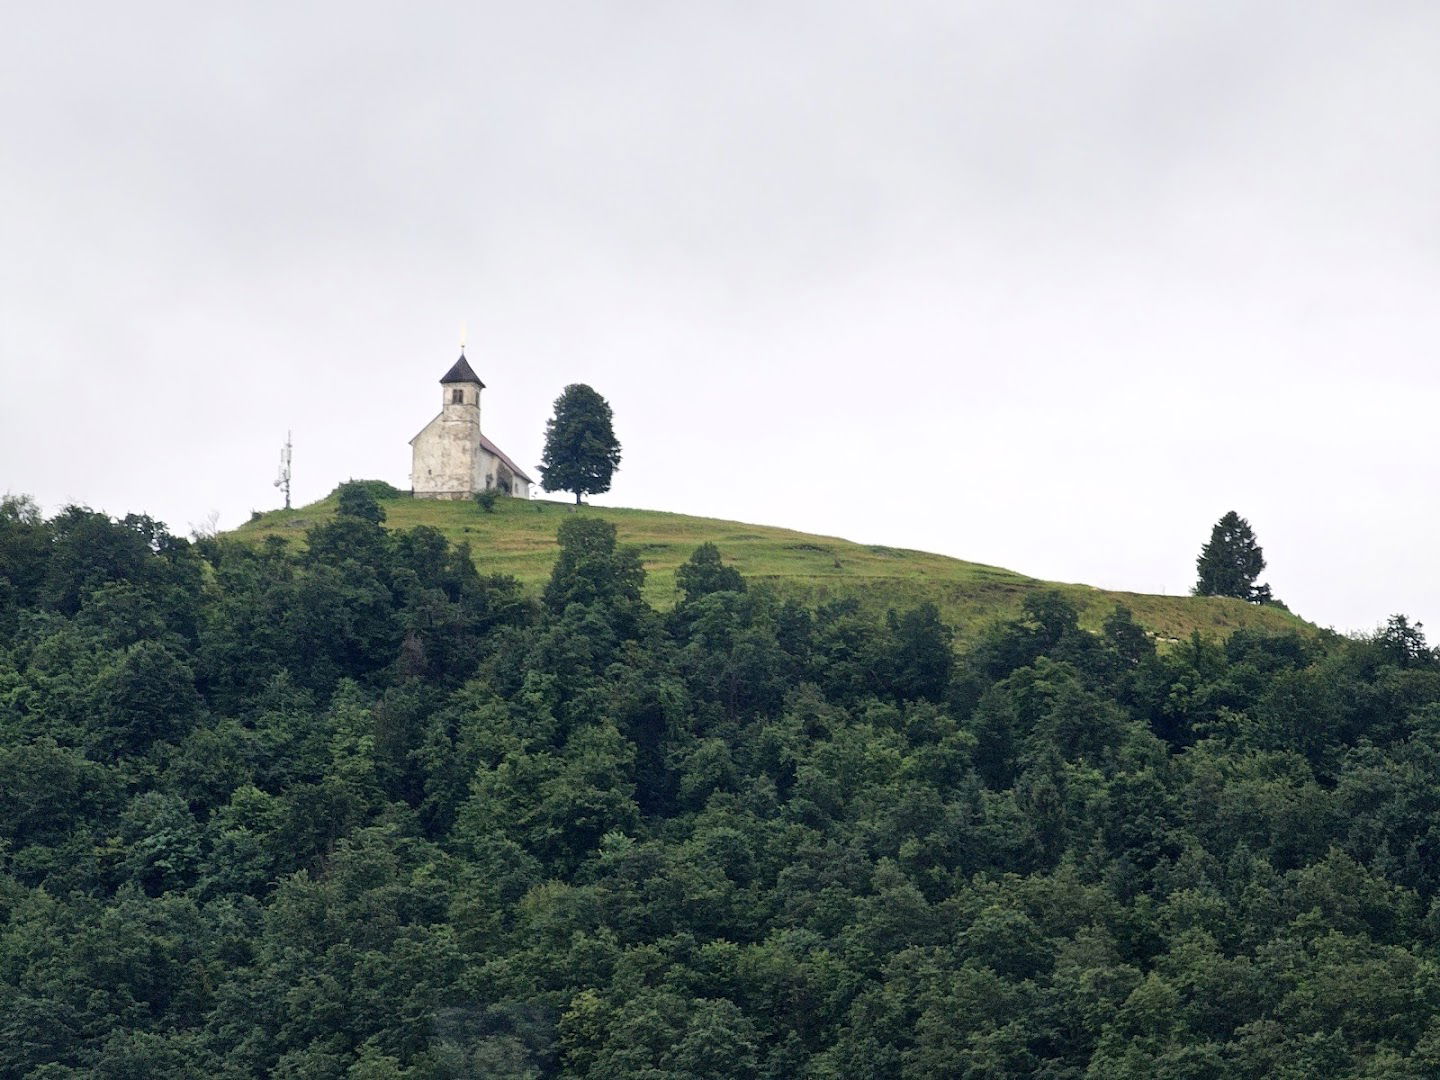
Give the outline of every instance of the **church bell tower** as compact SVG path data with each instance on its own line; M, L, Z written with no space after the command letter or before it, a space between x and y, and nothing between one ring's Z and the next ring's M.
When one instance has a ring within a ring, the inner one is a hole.
M459 419L463 416L467 421L479 424L480 394L485 385L472 369L462 350L460 357L441 380L443 394L442 411L448 418ZM473 413L458 411L473 409Z

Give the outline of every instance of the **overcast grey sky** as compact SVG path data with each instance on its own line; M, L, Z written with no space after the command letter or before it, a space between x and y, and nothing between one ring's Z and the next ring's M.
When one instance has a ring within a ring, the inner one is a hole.
M1045 577L1141 591L1186 591L1212 522L1233 507L1256 526L1277 595L1318 623L1361 630L1400 610L1440 628L1440 523L1434 429L1440 388L1440 3L1406 3L638 2L585 4L12 3L0 47L0 491L32 493L49 512L72 500L114 513L149 511L183 534L216 509L225 528L279 502L272 481L286 429L295 430L295 497L309 502L351 475L408 484L408 439L432 417L464 322L486 390L484 430L523 466L537 462L552 401L567 382L589 382L613 403L625 458L607 502L762 522L947 553Z

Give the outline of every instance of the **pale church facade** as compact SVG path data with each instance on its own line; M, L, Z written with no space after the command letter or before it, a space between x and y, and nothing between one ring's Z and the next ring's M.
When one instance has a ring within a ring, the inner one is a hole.
M476 374L462 351L460 358L440 381L443 393L442 411L411 440L412 454L411 488L414 497L437 499L464 499L484 490L493 489L521 498L530 498L533 480L481 432L480 394L485 385Z

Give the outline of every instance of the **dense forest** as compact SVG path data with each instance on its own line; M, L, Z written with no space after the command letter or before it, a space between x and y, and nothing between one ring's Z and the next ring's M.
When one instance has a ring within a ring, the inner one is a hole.
M844 601L808 608L745 581L707 544L684 566L673 611L641 602L642 564L605 522L577 511L559 529L560 556L542 596L532 596L432 530L389 531L376 487L344 486L339 517L311 529L304 549L174 537L152 519L69 508L47 521L23 498L0 505L0 1076L45 1078L816 1078L1432 1078L1440 1067L1440 659L1403 617L1365 638L1238 631L1223 642L1196 637L1160 652L1122 608L1092 634L1058 594L1029 600L1024 617L957 645L931 606L875 618Z

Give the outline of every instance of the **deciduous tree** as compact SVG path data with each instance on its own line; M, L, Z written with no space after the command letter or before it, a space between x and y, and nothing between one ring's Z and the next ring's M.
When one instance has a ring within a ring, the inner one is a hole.
M539 467L544 491L573 491L578 505L582 495L608 491L621 458L621 447L614 433L612 411L607 401L587 384L568 385L555 403L554 416L547 423L543 460Z

